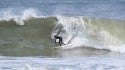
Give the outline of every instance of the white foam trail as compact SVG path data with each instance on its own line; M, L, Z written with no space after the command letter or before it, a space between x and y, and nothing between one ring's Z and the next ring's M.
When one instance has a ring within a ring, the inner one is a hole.
M37 9L29 8L28 9L24 9L19 12L19 14L16 10L16 14L14 9L8 9L4 10L0 13L2 13L0 16L0 20L3 20L8 21L12 19L16 22L17 25L25 25L25 24L24 20L28 20L33 17L36 18L40 17L38 15L39 11Z
M64 42L70 39L67 38L74 35L75 35L68 45L64 46L61 47L66 49L69 48L73 48L81 46L91 47L99 49L105 49L110 50L114 52L116 52L125 53L125 48L124 44L120 40L113 36L107 31L103 29L99 30L97 28L101 26L93 26L90 19L83 17L70 17L58 16L57 15L58 21L59 19L58 24L61 24L62 25L64 30L66 31L62 36L64 40Z

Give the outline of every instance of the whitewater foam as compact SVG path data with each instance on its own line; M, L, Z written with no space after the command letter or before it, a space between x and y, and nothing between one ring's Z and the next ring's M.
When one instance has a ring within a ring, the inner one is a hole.
M94 24L92 21L92 19L85 17L80 16L78 17L71 17L57 16L58 19L58 23L56 23L63 26L62 30L66 31L61 34L64 39L64 42L68 40L69 41L71 42L67 44L69 44L70 45L63 46L61 47L66 49L69 48L73 48L82 46L87 47L92 47L98 49L105 49L117 52L123 53L124 52L125 54L125 47L124 45L123 47L124 43L116 37L115 37L108 31L101 26L100 25L96 26L92 24ZM66 38L68 37L66 36L71 37L70 39ZM100 28L101 27L103 28Z
M111 69L116 70L123 70L125 69L125 65L124 61L125 61L124 57L116 58L110 58L112 57L104 58L99 57L83 58L78 57L76 58L45 58L29 57L9 57L9 60L8 57L3 57L5 58L1 60L0 63L0 69L3 70L94 70L92 69L97 70L101 70L99 69L104 70L106 69L113 70Z

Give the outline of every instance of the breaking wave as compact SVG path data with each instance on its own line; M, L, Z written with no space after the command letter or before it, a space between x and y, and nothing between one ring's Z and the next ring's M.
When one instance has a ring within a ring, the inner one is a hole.
M36 46L42 47L45 46L52 46L53 42L52 42L54 38L53 39L53 35L57 33L57 31L61 29L61 33L60 34L63 38L63 40L66 45L62 46L61 47L61 48L66 49L68 49L80 47L89 47L97 49L103 49L110 50L114 52L116 52L125 53L125 39L124 35L125 33L124 29L125 31L124 25L125 27L125 20L110 19L100 18L93 18L81 16L60 16L62 15L54 16L41 16L39 12L39 10L31 8L27 9L25 9L18 12L20 13L15 14L13 9L8 9L0 11L3 14L0 14L0 27L2 31L1 32L0 38L2 38L0 41L1 41L0 46L10 45L18 46L23 44L23 49L24 48L27 48L25 47L24 46L28 46L27 50L28 49L32 47L33 50L35 45ZM23 27L19 26L14 26L17 25L24 25ZM22 47L15 47L19 50ZM48 45L48 41L50 44ZM12 50L11 47L10 49ZM37 52L40 53L42 52ZM50 38L51 36L51 40ZM21 38L21 42L20 40ZM6 44L5 42L6 40ZM16 45L15 43L16 41ZM53 46L55 46L54 44ZM2 46L1 48L3 48ZM2 51L1 53L3 53Z
M124 25L125 27L124 21L115 20L101 19L97 19L84 17L80 16L76 17L71 17L59 16L57 17L58 21L56 27L55 25L55 30L57 31L53 31L52 37L60 28L58 28L59 25L62 26L62 32L61 34L64 39L64 43L69 44L65 46L60 46L65 49L71 48L82 47L80 46L86 47L90 47L98 49L102 49L111 50L111 51L124 53L125 51L125 47L124 42L125 44L125 37L124 39L123 34L125 34L124 29Z

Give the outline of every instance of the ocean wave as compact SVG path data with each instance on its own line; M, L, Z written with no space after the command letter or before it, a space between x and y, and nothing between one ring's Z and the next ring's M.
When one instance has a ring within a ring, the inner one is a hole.
M87 17L81 16L60 16L60 15L44 17L40 16L38 16L38 13L33 9L26 9L28 10L24 10L21 16L16 16L12 15L12 11L11 11L5 15L8 17L2 18L1 17L0 26L1 26L3 31L1 31L1 41L0 45L2 46L5 44L15 44L15 41L17 44L15 45L22 45L22 43L20 43L20 39L24 41L28 41L29 44L28 45L34 47L35 45L40 46L49 46L54 43L52 42L54 38L53 35L57 33L57 31L61 29L62 30L60 34L63 38L64 43L68 45L61 46L61 48L66 49L68 49L80 47L89 47L97 49L104 49L109 50L115 52L125 53L125 38L124 36L125 32L124 25L125 27L124 21L120 20L110 19L105 19L99 18L101 19ZM25 25L27 26L20 27L20 26L18 27L12 24L21 25ZM27 46L27 43L23 42L23 46ZM51 44L47 45L45 45L49 42ZM7 41L6 43L3 41ZM10 14L10 18L9 16ZM13 35L14 33L14 37ZM51 36L51 40L50 38ZM54 44L53 46L55 46ZM11 42L12 41L14 42ZM36 43L33 43L34 42ZM40 44L42 45L39 45Z

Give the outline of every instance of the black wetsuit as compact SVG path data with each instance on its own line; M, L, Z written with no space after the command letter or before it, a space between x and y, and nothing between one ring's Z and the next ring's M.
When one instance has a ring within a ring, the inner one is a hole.
M62 42L62 37L60 36L54 35L55 39L55 43L57 38L58 40L59 38L59 44L60 46L65 43Z

